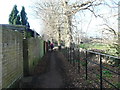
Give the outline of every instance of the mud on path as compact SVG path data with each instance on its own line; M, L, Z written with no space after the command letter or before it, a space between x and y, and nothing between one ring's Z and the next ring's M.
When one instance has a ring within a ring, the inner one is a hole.
M23 85L22 83L22 88L67 88L68 86L73 87L70 83L70 82L67 76L66 77L66 73L64 67L65 67L64 64L61 59L63 58L60 58L60 54L56 51L51 51L53 52L48 52L45 56L42 61L39 62L37 66L36 66L32 76L24 78Z

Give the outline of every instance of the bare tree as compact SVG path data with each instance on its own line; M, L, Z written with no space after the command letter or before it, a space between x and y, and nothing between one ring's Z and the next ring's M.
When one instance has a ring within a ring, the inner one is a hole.
M60 26L61 25L59 24L63 22L60 22L60 21L61 17L61 9L59 5L59 2L51 1L45 1L41 2L36 2L35 5L35 10L38 17L43 20L43 22L45 26L44 30L45 28L44 32L43 30L44 34L48 34L46 35L49 36L50 40L51 39L55 38L58 39L58 31L60 30L58 30Z
M76 20L73 18L78 12L82 14L84 14L84 11L88 11L96 17L98 17L102 18L106 23L108 18L103 15L104 14L98 13L98 11L102 5L102 7L105 6L111 8L111 10L118 7L111 6L113 4L117 6L117 2L114 1L116 0L110 0L112 1L106 0L52 0L42 1L41 3L41 0L35 3L35 9L37 16L43 20L45 25L45 28L44 33L48 35L50 39L51 38L56 38L60 46L60 42L62 38L65 42L69 42L69 45L67 46L71 45L72 42L73 44L73 39L74 31L72 30L78 26L73 24L73 20L74 21ZM117 14L116 15L117 17Z

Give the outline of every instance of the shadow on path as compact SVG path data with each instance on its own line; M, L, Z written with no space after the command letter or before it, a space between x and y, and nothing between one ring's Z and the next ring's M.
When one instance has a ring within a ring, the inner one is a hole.
M53 52L48 52L46 56L44 57L42 61L39 62L39 63L36 67L34 71L32 76L28 77L25 78L24 81L22 88L65 88L66 86L67 85L68 85L66 81L65 81L66 79L66 75L64 70L64 66L58 52L56 51L51 51ZM28 82L26 83L25 84L25 80L26 78Z

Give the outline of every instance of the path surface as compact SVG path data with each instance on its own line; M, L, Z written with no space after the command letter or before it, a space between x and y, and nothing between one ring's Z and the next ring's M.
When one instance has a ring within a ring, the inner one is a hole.
M60 88L64 86L63 80L62 76L60 72L61 68L61 67L56 63L61 61L60 60L57 56L58 55L54 55L57 53L53 52L48 54L51 54L49 56L51 57L46 58L50 61L49 64L47 72L42 75L37 77L36 79L36 83L35 87L40 88Z
M56 52L58 51L54 51L52 52L48 52L48 53L43 60L47 61L44 63L43 64L45 65L41 65L37 64L39 65L37 66L33 76L29 77L27 77L28 79L29 80L25 79L27 80L29 85L26 85L22 88L26 87L24 88L30 88L28 87L33 88L63 88L67 87L65 85L68 83L66 82L65 81L65 74L64 70L63 66L64 67L62 62L60 56L57 55L60 55ZM44 67L48 67L44 69L42 69L42 68ZM40 72L41 68L42 70L42 73L41 70Z

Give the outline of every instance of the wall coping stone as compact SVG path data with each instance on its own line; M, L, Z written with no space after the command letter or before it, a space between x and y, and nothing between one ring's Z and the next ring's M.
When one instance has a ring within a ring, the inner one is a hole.
M4 29L2 30L7 30L5 29L10 30L17 30L18 31L25 30L26 26L20 25L16 25L4 24L0 24L0 28Z

